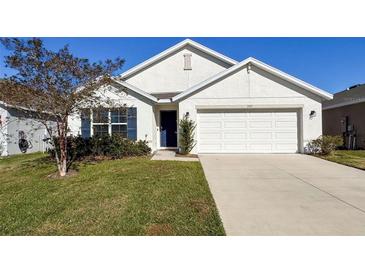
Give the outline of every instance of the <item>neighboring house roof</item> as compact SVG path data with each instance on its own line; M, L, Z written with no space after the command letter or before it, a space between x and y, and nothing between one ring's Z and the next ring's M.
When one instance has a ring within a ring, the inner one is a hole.
M36 111L25 106L20 105L16 105L10 104L4 101L1 101L0 99L0 105L4 106L4 107L16 109L27 111Z
M288 74L270 66L262 62L251 57L249 57L241 62L215 75L210 78L195 85L181 93L172 98L172 101L176 101L180 100L201 89L212 83L216 82L222 79L226 76L249 64L251 64L269 73L287 81L302 88L311 92L327 100L333 99L333 95L327 92L307 83Z
M186 39L181 42L152 57L149 59L133 67L120 75L120 79L124 79L132 75L133 75L147 67L159 61L165 57L171 54L180 50L186 46L190 46L197 49L218 59L230 65L234 65L238 63L237 61L230 58L224 55L202 45L196 42L189 39Z
M365 102L365 84L360 84L362 85L357 85L346 90L338 93L334 94L333 100L329 101L323 103L323 110L336 108L359 103Z
M1 104L7 107L24 110L29 111L36 111L28 106L32 103L35 104L42 98L46 98L43 93L34 89L29 88L20 84L14 83L16 82L11 82L7 79L0 79L0 92L2 92L2 94L0 94L0 104ZM24 100L21 101L17 100L15 101L19 101L15 104L10 98L16 98L9 95L13 95L14 90L9 89L9 86L7 86L7 84L15 88L20 88L15 91L18 92L22 92L23 94L28 96L28 100L24 101Z
M9 104L3 101L0 101L0 107L3 106L3 108L7 108L19 110L28 112L28 113L32 112L33 113L41 113L37 111L36 110L21 106ZM45 112L42 113L49 115L51 113Z

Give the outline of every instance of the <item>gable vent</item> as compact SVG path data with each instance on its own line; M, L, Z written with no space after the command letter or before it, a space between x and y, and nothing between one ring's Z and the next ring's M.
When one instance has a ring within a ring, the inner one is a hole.
M188 53L187 53L185 54L184 55L184 70L192 70L191 61L192 54Z

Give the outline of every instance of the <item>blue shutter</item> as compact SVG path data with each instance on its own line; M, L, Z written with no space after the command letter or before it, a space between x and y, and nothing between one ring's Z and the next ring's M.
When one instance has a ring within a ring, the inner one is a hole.
M128 117L127 124L128 128L127 133L128 139L133 140L137 140L137 108L133 107L129 107L131 108L128 108Z
M83 110L81 114L81 136L85 139L87 139L91 137L91 125L90 114L90 110Z

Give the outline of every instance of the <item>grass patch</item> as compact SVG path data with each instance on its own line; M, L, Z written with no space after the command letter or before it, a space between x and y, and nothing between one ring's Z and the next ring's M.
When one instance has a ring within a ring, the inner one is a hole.
M318 156L324 159L348 166L353 167L360 169L365 170L365 150L336 150L332 155L322 156Z
M201 166L199 162L155 161L151 161L147 158L135 158L119 160L107 160L99 162L82 163L77 166L77 173L72 176L60 179L48 176L56 171L54 164L43 154L27 154L0 159L0 235L225 235L224 230Z

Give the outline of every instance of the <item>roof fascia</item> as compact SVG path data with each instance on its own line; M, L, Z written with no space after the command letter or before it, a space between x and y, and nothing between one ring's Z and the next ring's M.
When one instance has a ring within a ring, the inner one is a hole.
M118 80L114 78L112 80L117 84L122 86L137 93L138 94L156 103L158 101L157 98L142 90L138 88L137 87L123 81Z

